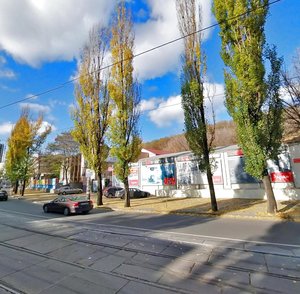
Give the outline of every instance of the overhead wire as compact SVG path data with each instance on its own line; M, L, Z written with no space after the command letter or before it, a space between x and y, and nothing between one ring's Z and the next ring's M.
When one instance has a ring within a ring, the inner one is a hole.
M97 69L88 74L95 73L99 71L107 69L116 65L122 62L131 60L135 58L161 48L169 45L179 41L192 35L200 33L213 28L224 22L217 22L211 25L200 29L191 33L177 38L153 47L133 55L133 57L125 59L118 61ZM0 110L16 104L30 100L44 95L55 91L64 87L69 84L73 83L79 79L79 77L75 77L52 88L46 90L15 101L4 105L0 106ZM228 22L241 17L257 10L265 7L270 6L283 0L274 0L266 4L258 7L254 9L249 9L245 12L232 17L227 19Z

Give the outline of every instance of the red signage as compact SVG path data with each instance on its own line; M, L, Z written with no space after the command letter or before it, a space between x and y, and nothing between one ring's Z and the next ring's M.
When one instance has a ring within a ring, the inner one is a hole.
M239 156L240 156L244 155L242 149L240 148L237 150L236 150L235 154Z
M271 175L271 180L272 182L283 183L290 183L294 182L293 173L290 171L286 171L288 172L272 172Z
M213 176L213 183L216 184L223 184L223 181L222 176L218 176L220 175L216 176Z
M300 163L300 158L294 158L293 161L295 163Z
M138 186L138 179L134 179L130 180L129 178L129 186Z
M176 185L176 179L174 178L164 178L164 185Z

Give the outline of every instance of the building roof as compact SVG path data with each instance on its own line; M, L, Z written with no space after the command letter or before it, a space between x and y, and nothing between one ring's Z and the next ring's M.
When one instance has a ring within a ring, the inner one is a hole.
M150 148L142 148L142 150L145 150L155 154L156 155L170 154L172 152L168 151L166 151Z

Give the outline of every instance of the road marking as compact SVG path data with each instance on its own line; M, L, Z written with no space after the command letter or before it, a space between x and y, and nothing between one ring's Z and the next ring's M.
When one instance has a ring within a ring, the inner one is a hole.
M0 209L0 211L6 213L10 212L22 215L32 216L49 220L52 219L65 222L71 223L75 223L83 225L95 225L109 228L110 227L114 228L127 229L146 232L158 233L163 234L167 233L175 235L190 237L197 237L207 239L212 239L226 241L244 243L248 243L278 246L282 246L295 248L299 248L300 245L293 244L279 243L262 241L248 240L225 237L222 237L206 235L201 235L171 231L155 230L136 227L130 227L126 226L109 224L109 225L104 224L100 223L90 222L85 222L83 223L79 221L69 219L73 216L67 218L65 217L58 217L56 218L43 216L27 213L20 212L9 210L10 211ZM189 241L183 241L187 243L193 244L193 242ZM97 230L101 231L101 229L93 229Z

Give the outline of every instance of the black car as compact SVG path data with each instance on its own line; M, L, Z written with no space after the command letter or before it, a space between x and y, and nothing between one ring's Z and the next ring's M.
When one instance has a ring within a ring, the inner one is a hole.
M150 196L150 193L145 191L143 191L137 188L129 188L130 199L131 198L145 198ZM119 190L121 191L116 192L116 197L121 197L119 198L124 199L125 195L125 189Z
M3 190L1 190L0 193L0 200L3 201L1 200L7 201L8 199L8 195L7 191Z
M113 186L109 187L108 187L104 189L104 193L103 193L105 197L110 198L116 197L116 192L121 190L124 188L120 187Z
M65 215L81 213L85 214L89 213L89 211L93 209L93 201L89 200L87 196L81 195L69 195L65 196L61 196L48 203L43 204L43 209L45 213L52 212L57 212L62 213Z

